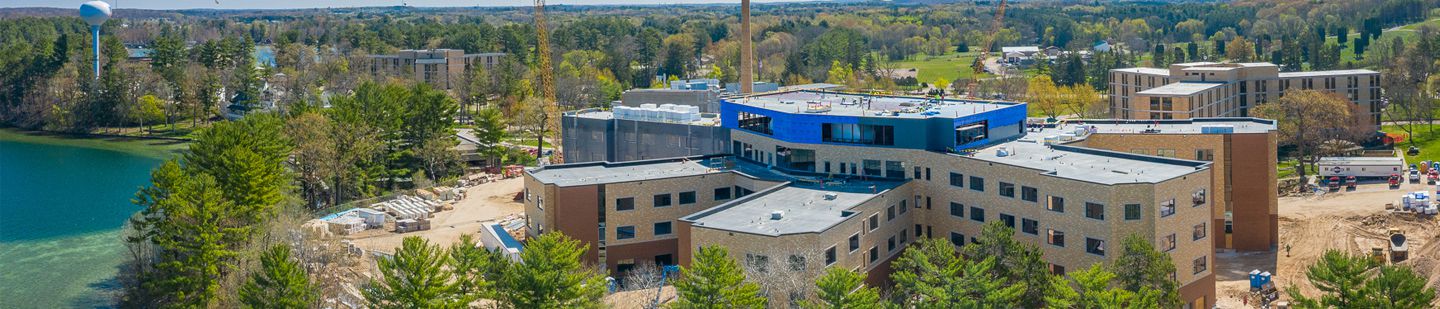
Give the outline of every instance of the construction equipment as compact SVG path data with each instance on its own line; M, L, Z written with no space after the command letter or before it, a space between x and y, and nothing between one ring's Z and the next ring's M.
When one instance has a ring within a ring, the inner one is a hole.
M1372 261L1375 265L1383 264L1385 260L1384 252L1384 248L1380 247L1372 247L1369 256Z
M981 49L972 66L973 75L966 87L966 91L965 95L971 98L980 98L976 93L978 86L979 75L985 71L985 63L999 34L1003 27L1003 19L1007 4L1007 0L1001 0L998 4L995 16L992 21L992 26L990 30L990 35L986 37L985 42L981 47Z
M542 113L540 129L537 133L537 160L544 155L544 138L546 130L560 130L560 119L558 101L555 88L551 55L548 39L548 32L543 12L545 4L545 0L534 0L534 19L537 37L538 64L539 78L539 95ZM550 163L563 163L563 158L558 150L550 158ZM556 139L552 141L556 149L562 149L562 139Z
M1344 181L1344 183L1346 190L1348 190L1352 191L1356 189L1357 183L1357 178L1354 176L1347 176Z
M1400 262L1406 260L1408 257L1408 245L1406 237L1403 232L1398 229L1393 228L1389 230L1390 238L1391 262Z

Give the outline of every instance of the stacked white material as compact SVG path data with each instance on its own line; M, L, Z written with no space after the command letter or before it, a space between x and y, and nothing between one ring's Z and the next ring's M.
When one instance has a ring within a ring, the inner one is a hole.
M365 219L357 216L345 216L338 218L328 221L330 226L330 230L335 233L343 235L347 235L359 232L365 230L368 226L365 221Z
M393 215L398 219L418 219L428 217L435 209L439 204L432 201L428 201L414 196L405 195L389 201L377 204Z

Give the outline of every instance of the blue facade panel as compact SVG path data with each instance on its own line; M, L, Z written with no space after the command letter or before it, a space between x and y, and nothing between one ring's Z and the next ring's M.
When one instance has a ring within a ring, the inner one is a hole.
M1027 105L1023 103L955 118L940 117L918 118L849 116L805 113L803 105L797 104L794 112L779 111L766 108L734 103L727 99L722 99L720 108L721 126L733 130L746 130L739 128L739 116L741 112L771 117L770 137L787 142L811 144L828 144L892 148L921 149L944 151L978 147L1000 141L990 139L994 134L989 134L986 139L969 143L955 147L955 129L960 126L982 121L986 122L988 130L994 130L1001 127L1023 129L1023 123L1027 115ZM823 123L848 124L888 125L894 127L894 146L863 145L843 143L828 143L823 141L821 129ZM1001 134L998 136L1013 136L1013 134Z

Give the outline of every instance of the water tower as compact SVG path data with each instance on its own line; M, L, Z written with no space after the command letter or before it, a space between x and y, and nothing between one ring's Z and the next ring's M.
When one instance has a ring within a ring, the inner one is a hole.
M92 36L93 42L95 78L98 79L100 72L100 50L99 35L100 27L113 15L109 4L102 1L90 1L81 5L79 11L80 15L91 27Z

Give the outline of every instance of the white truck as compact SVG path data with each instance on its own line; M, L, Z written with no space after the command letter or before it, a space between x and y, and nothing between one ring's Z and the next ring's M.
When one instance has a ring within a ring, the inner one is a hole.
M1321 177L1326 178L1333 176L1344 178L1350 176L1354 176L1358 178L1385 178L1395 174L1405 176L1408 172L1403 158L1395 157L1322 157L1317 162L1317 171Z

